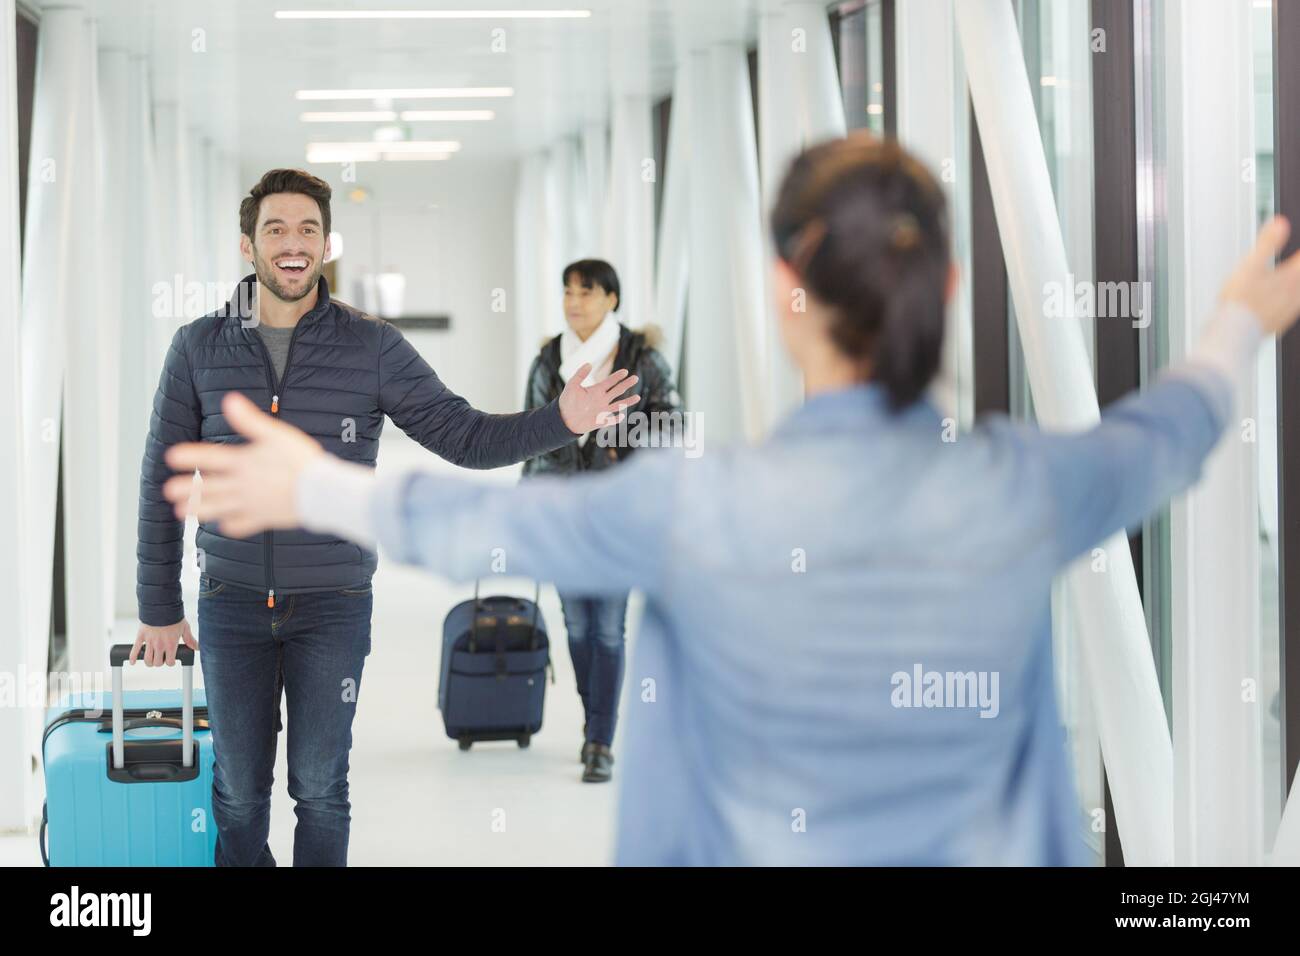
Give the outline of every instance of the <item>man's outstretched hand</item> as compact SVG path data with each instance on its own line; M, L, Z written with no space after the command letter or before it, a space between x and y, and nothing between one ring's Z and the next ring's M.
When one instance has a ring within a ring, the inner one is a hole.
M168 449L164 458L172 469L185 473L172 477L162 486L165 497L174 504L177 518L185 518L196 469L202 474L202 484L193 513L200 522L216 522L222 533L241 538L269 529L297 528L296 488L299 475L309 463L327 454L318 442L303 432L265 413L242 394L231 392L222 399L222 413L233 429L248 440L247 444L179 443Z
M559 398L559 409L565 425L577 435L583 435L597 428L616 424L624 418L624 410L640 400L640 396L619 400L639 379L624 369L618 370L587 388L581 384L592 371L589 363L581 366L569 380Z

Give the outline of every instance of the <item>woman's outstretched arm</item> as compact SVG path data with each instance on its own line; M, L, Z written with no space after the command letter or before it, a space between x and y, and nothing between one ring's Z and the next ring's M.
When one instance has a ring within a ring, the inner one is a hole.
M498 487L413 469L379 480L373 469L329 456L312 437L262 412L242 395L229 393L221 406L230 425L249 440L244 445L178 444L167 451L167 463L181 474L168 480L163 492L183 516L197 469L205 476L194 512L200 521L216 521L223 533L239 538L267 529L300 528L343 536L369 548L377 545L392 557L460 581L499 572L548 580L565 589L592 594L656 588L662 576L683 472L680 457L668 450L642 455L622 467L588 477L538 478L516 487Z
M1136 524L1199 478L1203 464L1232 420L1235 388L1253 364L1262 338L1284 332L1300 315L1300 252L1274 268L1275 259L1285 245L1290 228L1284 219L1274 219L1262 229L1255 248L1242 260L1222 290L1218 310L1206 326L1196 346L1183 362L1166 370L1152 388L1128 396L1106 410L1097 426L1074 435L1045 435L1034 442L1047 464L1046 482L1055 505L1058 555L1064 563L1118 531Z

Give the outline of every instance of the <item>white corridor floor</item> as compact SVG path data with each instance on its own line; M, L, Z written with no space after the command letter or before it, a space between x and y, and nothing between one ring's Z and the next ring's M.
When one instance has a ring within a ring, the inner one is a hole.
M544 725L527 750L508 742L479 743L466 753L447 737L436 704L442 620L450 606L472 595L472 585L457 585L382 558L375 582L372 651L366 662L353 732L350 779L351 825L350 866L433 865L605 865L612 862L614 815L619 777L619 731L614 742L614 782L607 784L581 783L582 706L575 687L559 603L553 588L542 588L542 613L549 628L556 683L547 685ZM291 865L295 817L287 786L284 734L278 746L269 840L278 865ZM389 423L381 443L380 468L385 472L412 463L458 471L427 454ZM0 835L0 866L41 865L34 833ZM128 670L126 688L179 686L178 669ZM513 578L485 583L485 593L531 594L531 581ZM196 573L186 556L186 614L194 627ZM635 595L628 615L629 655L641 612ZM518 468L479 474L482 479L513 484ZM132 641L135 621L120 620L117 641ZM187 548L194 546L191 526Z

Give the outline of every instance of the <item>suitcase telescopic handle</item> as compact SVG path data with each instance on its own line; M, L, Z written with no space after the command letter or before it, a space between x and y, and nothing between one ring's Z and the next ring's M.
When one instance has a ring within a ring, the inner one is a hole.
M123 665L129 659L133 644L116 644L110 648L110 665L112 673L112 691L113 765L116 770L124 770L124 736ZM194 764L193 745L194 715L193 706L193 676L194 650L187 646L181 645L176 648L176 658L182 665L182 755L183 767L190 768Z

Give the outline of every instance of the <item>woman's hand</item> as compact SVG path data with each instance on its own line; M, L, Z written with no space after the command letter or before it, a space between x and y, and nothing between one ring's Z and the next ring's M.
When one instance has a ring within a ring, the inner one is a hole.
M180 443L169 448L164 458L172 469L186 473L172 477L162 486L165 497L174 504L177 517L184 519L194 482L194 470L201 472L202 480L193 513L201 522L216 522L222 533L242 538L265 529L299 527L296 500L298 477L308 464L327 455L319 443L303 432L263 412L241 393L227 393L222 402L222 413L233 429L248 439L247 444Z
M1240 305L1254 314L1266 334L1282 335L1300 316L1300 251L1280 263L1274 264L1286 244L1290 231L1290 224L1284 217L1275 216L1260 229L1255 246L1238 264L1222 288L1220 298L1221 302Z

